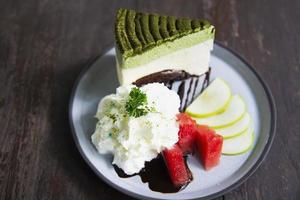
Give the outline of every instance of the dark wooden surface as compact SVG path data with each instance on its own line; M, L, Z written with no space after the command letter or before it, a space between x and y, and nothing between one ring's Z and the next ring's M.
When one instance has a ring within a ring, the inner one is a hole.
M261 74L270 86L276 100L278 111L278 123L277 134L269 155L256 172L241 186L218 199L238 200L243 199L289 199L300 199L300 35L300 1L296 0L226 0L213 1L209 0L197 1L145 1L137 0L133 1L69 0L0 0L0 199L18 200L25 199L131 199L110 187L98 178L81 158L72 139L68 122L68 105L71 89L78 74L89 60L102 53L113 44L113 23L115 10L119 7L135 8L145 11L152 11L181 16L198 17L205 17L215 24L217 30L216 39L244 56Z

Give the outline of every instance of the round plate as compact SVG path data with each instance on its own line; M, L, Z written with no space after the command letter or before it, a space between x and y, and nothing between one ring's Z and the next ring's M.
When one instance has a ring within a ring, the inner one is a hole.
M183 190L177 193L163 193L151 191L146 184L142 182L139 176L135 176L130 178L120 178L116 173L111 163L112 158L108 155L100 155L93 146L90 138L94 130L97 121L94 117L96 112L98 103L104 96L115 92L118 84L115 62L115 52L113 48L111 49L84 70L79 77L76 83L71 97L70 106L70 121L73 134L77 147L85 160L97 175L110 185L120 191L137 198L150 199L193 199L200 198L209 199L220 195L232 189L241 183L253 173L262 161L270 148L275 132L276 113L274 101L268 88L254 69L236 54L215 42L211 57L210 66L212 66L212 79L215 77L220 77L227 81L231 87L233 92L241 95L247 104L248 110L254 121L255 139L254 146L252 150L244 154L236 156L221 156L220 164L216 167L209 171L202 169L198 161L193 157L188 160L188 164L193 174L194 180Z

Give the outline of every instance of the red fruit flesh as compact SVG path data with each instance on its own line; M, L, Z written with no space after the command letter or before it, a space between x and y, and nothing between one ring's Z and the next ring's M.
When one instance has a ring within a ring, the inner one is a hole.
M181 149L184 154L192 153L194 148L194 144L195 136L194 138L195 133L194 128L189 127L185 125L185 126L180 127L179 134L178 132L179 138L178 143L177 143Z
M202 126L197 126L195 136L196 144L199 156L200 159L203 165L206 170L209 170L219 164L221 153L222 148L223 140L222 136L216 134L214 130L209 128L208 126L204 126L200 125Z
M178 143L177 143L183 152L185 154L193 152L194 146L195 136L195 132L196 122L191 117L184 113L181 113L177 115L177 118L179 122L179 131L178 136L179 138Z
M181 187L187 184L190 180L189 172L186 166L184 159L183 154L181 150L178 145L175 144L171 149L165 149L163 152L164 159L169 173L169 175L175 187Z
M180 123L180 125L191 125L195 126L196 125L196 121L191 118L190 116L185 113L181 113L177 114L177 119Z

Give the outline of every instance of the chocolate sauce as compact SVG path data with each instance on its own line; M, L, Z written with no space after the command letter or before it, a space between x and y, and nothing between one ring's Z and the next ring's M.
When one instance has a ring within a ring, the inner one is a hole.
M199 79L196 79L194 89L193 88L192 101L194 99L196 91L196 89L198 85ZM209 80L209 77L208 78Z
M194 83L194 78L192 78L189 84L188 90L187 93L189 95L191 91L193 83ZM185 110L187 105L188 105L189 100L188 102L189 98L187 97L184 104L183 103L184 106L182 110ZM193 96L192 97L193 99Z
M185 188L189 183L192 179L192 174L189 169L186 163L187 159L187 157L185 157L185 163L188 170L189 176L190 177L189 182L184 185L181 187L176 187L173 185L171 180L168 174L168 171L161 155L158 156L158 157L150 161L145 163L145 168L142 169L138 174L130 175L126 175L123 171L123 170L118 167L114 165L115 170L119 177L123 178L127 178L138 175L140 176L143 183L148 183L148 187L153 191L155 191L165 193L174 193L179 191Z
M192 75L188 73L183 70L164 70L162 71L150 74L141 78L132 83L140 87L141 86L146 84L149 83L157 82L162 83L169 83L170 81L175 82L173 81L178 81L186 79L192 77L197 77L196 75Z
M178 110L182 111L184 106L183 101L183 99L185 91L185 81L182 81L179 86L178 89L178 91L177 92L180 98L181 102L180 109Z
M209 80L211 72L211 68L209 68L209 69L206 73L206 77L204 81L203 82L201 90L201 93L209 84Z

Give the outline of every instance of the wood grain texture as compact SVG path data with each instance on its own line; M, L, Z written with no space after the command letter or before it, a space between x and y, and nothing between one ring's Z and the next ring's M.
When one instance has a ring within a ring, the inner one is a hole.
M128 1L80 0L75 1L67 0L29 0L25 1L17 0L8 1L0 0L0 145L0 199L16 200L31 199L131 199L108 186L95 175L79 155L71 136L67 114L70 92L76 78L87 62L102 53L113 44L113 23L115 10L119 7L136 8L143 11L149 11L182 16L207 18L217 27L216 39L241 54L259 71L269 85L274 95L278 110L278 121L277 134L271 151L259 169L242 185L219 199L267 199L300 199L300 125L299 121L300 117L300 11L300 1L268 0L257 0L247 1L229 0L225 1L197 0Z

